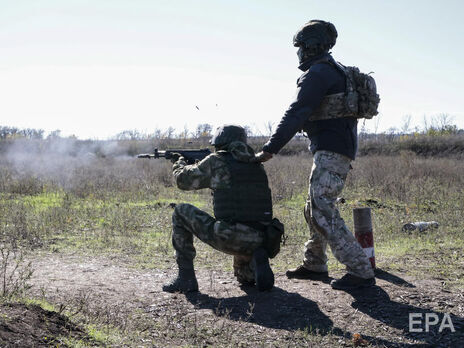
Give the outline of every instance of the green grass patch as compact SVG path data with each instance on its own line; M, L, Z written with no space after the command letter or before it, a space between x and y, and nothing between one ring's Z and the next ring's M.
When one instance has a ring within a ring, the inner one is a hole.
M43 193L38 195L32 196L26 196L22 197L22 201L26 204L28 204L33 207L37 211L42 211L53 207L57 207L61 205L63 199L63 195L59 193Z
M286 208L298 210L302 212L306 202L307 197L307 193L303 192L302 192L298 194L294 194L291 198L280 201L278 204Z
M461 256L464 245L464 239L460 238L456 238L452 235L442 237L438 237L432 234L414 235L403 236L376 244L376 261L378 266L383 269L389 269L404 272L416 277L421 278L425 276L437 279L446 280L448 284L459 287L463 285L462 279L464 275L464 261Z
M41 307L42 309L53 312L57 312L57 311L54 305L44 299L25 298L20 301L27 305L36 305Z
M108 325L102 327L94 324L86 324L86 330L90 338L97 342L107 345L111 345L122 340L121 333L116 329Z

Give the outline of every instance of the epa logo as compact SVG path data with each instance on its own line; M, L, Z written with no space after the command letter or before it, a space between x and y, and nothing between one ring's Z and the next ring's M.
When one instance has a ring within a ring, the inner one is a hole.
M438 331L440 334L443 330L448 329L454 334L455 330L449 313L445 313L440 323L438 313L425 313L425 317L423 313L409 313L409 332L429 332L431 326L434 326L440 324Z

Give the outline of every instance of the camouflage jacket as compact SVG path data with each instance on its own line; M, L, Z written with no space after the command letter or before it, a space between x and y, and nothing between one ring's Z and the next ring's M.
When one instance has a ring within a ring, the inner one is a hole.
M231 177L226 163L217 152L226 151L231 153L234 158L242 162L248 162L255 156L253 149L243 142L236 141L229 144L226 150L222 150L215 152L208 156L198 163L188 166L182 156L178 161L173 164L173 174L179 189L186 190L194 190L206 188L215 189L230 187Z

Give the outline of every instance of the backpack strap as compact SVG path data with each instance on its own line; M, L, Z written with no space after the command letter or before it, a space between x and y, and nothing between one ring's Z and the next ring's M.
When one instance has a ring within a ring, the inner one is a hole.
M352 74L348 68L339 62L334 61L333 59L332 65L340 71L345 75L346 81L345 86L346 84L345 95L347 95L355 92L356 88L355 82Z

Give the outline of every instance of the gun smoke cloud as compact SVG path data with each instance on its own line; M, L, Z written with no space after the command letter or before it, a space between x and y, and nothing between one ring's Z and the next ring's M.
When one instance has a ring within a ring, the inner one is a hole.
M107 176L112 173L103 172L97 173L103 165L114 167L128 167L134 164L128 164L134 157L130 156L130 143L113 140L103 141L83 140L57 137L44 139L31 139L23 138L4 141L0 144L0 162L1 168L0 175L18 181L25 178L29 178L66 189L72 188L76 183L76 177L84 177L83 172L91 172L95 175Z

